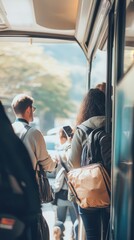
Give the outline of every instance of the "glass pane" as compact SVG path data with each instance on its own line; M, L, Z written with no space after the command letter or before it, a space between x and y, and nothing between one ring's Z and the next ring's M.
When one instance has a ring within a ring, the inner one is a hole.
M0 61L0 89L1 95L0 97L10 119L12 123L15 117L11 109L11 102L14 96L19 93L26 93L30 95L34 98L34 105L36 106L36 110L34 114L34 123L31 124L37 127L46 135L48 130L64 125L73 125L75 121L76 115L86 89L87 73L87 61L83 52L77 43L69 43L65 42L57 43L35 43L31 44L22 42L1 42L0 47L1 56Z
M133 62L134 64L134 2L132 1L128 4L126 12L126 22L125 37L125 41L124 58L124 72L126 72L128 68L132 65Z
M113 220L114 222L114 235L115 239L133 239L129 236L131 229L131 224L133 213L133 202L132 198L133 192L133 163L134 157L133 144L134 138L133 140L134 118L134 102L132 82L133 80L134 68L132 67L124 77L120 84L118 85L117 90L116 98L117 98L116 104L115 119L115 126L113 144L114 148L113 176L112 180L113 182L113 199L112 210L113 214L115 213Z
M91 78L90 87L92 88L97 87L95 86L103 82L106 82L106 67L107 53L108 52L104 51L97 50L96 55L93 61L92 65Z

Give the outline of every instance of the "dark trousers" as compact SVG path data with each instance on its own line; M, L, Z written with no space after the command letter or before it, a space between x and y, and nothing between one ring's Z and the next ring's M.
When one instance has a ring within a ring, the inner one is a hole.
M101 240L101 239L105 240L106 238L109 221L110 216L110 212L109 208L101 209L84 209L79 207L79 213L82 219L84 226L86 234L86 240ZM102 235L102 239L101 237Z

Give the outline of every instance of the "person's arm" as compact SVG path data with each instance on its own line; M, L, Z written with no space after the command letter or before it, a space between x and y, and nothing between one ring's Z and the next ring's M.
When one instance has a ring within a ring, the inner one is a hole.
M49 155L47 150L46 148L46 144L44 138L42 134L39 130L30 128L29 133L28 132L30 139L32 148L36 157L37 161L41 161L40 162L42 166L45 171L50 171L50 172L54 170L57 166L57 159L55 158L52 159L50 155ZM30 135L30 131L32 131L31 133L31 137Z

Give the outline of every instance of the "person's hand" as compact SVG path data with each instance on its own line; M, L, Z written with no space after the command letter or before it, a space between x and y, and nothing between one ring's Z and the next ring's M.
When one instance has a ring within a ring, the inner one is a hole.
M71 143L72 139L72 137L67 137L68 144L69 143Z
M56 154L53 159L54 161L55 163L56 161L57 166L60 162L60 159L59 154Z

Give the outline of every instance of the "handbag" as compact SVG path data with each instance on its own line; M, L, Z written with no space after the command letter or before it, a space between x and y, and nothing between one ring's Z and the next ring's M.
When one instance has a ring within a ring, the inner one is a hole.
M36 173L38 181L39 191L41 203L48 203L53 201L53 193L52 188L47 177L46 173L43 169L40 163L39 164L39 160L36 165ZM37 166L39 166L39 170L37 170Z
M67 174L68 178L68 185L72 192L75 197L77 204L82 208L101 208L108 207L110 204L110 178L107 172L101 163L96 163L75 169L70 170Z

